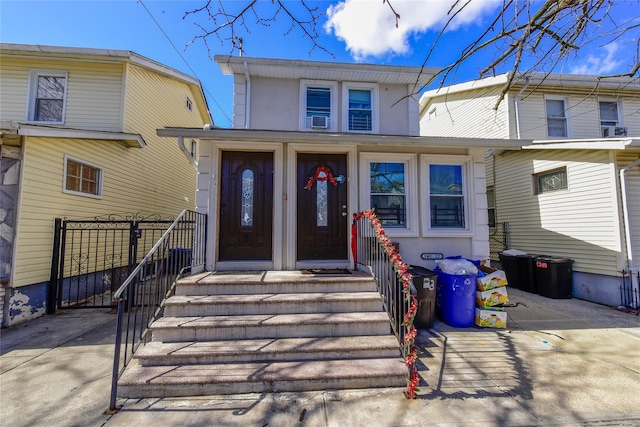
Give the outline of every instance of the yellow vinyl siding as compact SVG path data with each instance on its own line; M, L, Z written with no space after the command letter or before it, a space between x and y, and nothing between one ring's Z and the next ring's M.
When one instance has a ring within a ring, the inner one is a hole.
M591 273L615 275L621 248L616 201L615 176L607 151L598 151L533 150L517 153L504 153L497 158L495 164L498 178L496 184L496 198L498 221L509 221L511 247L536 254L544 254L567 257L575 260L574 270ZM533 195L533 174L551 170L563 166L567 167L568 189Z
M2 101L0 105L0 116L5 120L25 121L27 117L29 70L34 69L67 71L68 75L64 127L80 129L86 129L110 131L122 131L121 119L122 73L123 64L119 64L73 61L67 61L51 58L42 58L34 59L3 57L2 62L1 85Z
M14 287L49 281L55 217L67 217L71 219L86 218L115 213L138 213L174 216L184 209L194 209L195 201L196 172L180 149L176 140L156 136L156 129L166 126L201 127L205 124L207 115L201 110L204 103L194 85L138 67L130 66L128 70L123 127L122 132L141 134L147 144L143 149L128 148L119 142L62 138L25 138L23 175L18 236L16 243L16 257ZM100 199L63 193L64 155L95 165L103 169L102 195ZM91 93L89 80L79 86L86 85L87 91L79 91L88 94L84 104L88 109ZM185 98L187 94L193 102L193 112L186 109ZM107 87L103 79L97 78L99 88ZM99 70L105 64L97 64ZM122 105L118 97L118 109ZM190 148L190 141L184 143Z

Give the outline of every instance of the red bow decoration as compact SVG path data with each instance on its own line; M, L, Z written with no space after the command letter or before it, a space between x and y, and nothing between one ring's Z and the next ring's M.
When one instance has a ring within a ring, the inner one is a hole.
M326 166L321 165L317 169L313 177L309 179L307 183L304 188L305 190L309 190L312 188L314 181L329 181L332 185L336 186L338 184L329 170ZM325 172L325 176L319 176L321 172Z

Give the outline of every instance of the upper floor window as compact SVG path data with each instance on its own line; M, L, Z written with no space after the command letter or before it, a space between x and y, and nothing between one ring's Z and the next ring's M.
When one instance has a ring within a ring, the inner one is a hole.
M558 169L547 171L533 175L534 194L540 194L559 190L568 189L568 183L566 166Z
M67 72L63 71L35 70L31 70L30 75L28 114L28 121L55 123L64 123L64 118L67 83Z
M336 93L337 87L337 82L309 81L301 81L300 99L302 107L301 122L301 130L335 130L336 125L337 97Z
M550 137L568 137L568 131L566 111L566 103L564 99L546 99L546 111L548 135Z
M378 123L377 92L377 85L358 83L343 83L343 130L354 132L372 132L377 133L379 128Z
M193 102L187 95L185 101L185 106L188 110L192 112L193 110Z
M93 197L101 197L102 193L102 179L103 171L100 167L65 156L64 174L65 176L64 192L68 193Z
M372 131L372 111L371 90L361 89L349 89L349 94L348 109L349 107L348 118L348 129L352 131Z
M627 129L623 127L621 110L619 101L615 100L611 100L607 101L599 101L599 109L601 132L601 137L621 137L627 135Z

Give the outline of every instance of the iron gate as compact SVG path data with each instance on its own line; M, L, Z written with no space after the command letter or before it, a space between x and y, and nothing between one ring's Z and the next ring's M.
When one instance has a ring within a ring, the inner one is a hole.
M164 218L158 215L144 216L136 213L126 215L112 215L84 220L76 220L59 218L55 218L54 244L47 305L49 314L60 308L87 308L110 307L112 303L112 295L173 222L173 218ZM169 255L188 255L192 244L189 240L183 245L174 249Z

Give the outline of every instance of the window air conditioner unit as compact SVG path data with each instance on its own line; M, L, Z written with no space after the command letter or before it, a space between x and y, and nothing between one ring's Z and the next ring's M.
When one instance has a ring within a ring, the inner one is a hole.
M325 116L311 116L311 128L322 129L326 129L328 128L328 124L329 118Z
M621 127L609 126L607 127L602 127L602 136L606 138L618 137L622 137L627 136L627 127Z

